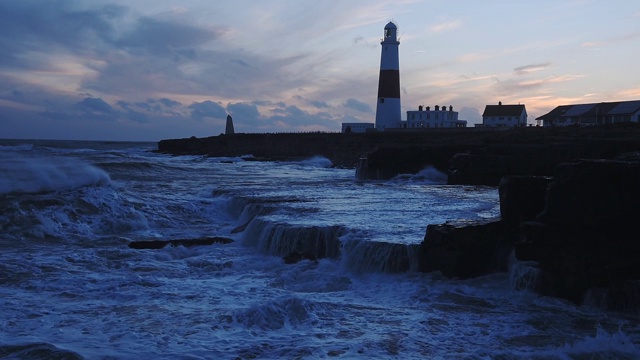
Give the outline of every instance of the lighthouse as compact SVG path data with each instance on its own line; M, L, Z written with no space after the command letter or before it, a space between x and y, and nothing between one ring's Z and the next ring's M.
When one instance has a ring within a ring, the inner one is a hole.
M401 120L400 86L399 71L399 42L397 38L397 27L393 22L389 22L384 29L384 37L381 43L382 48L381 54L380 70L377 101L375 127L379 131L383 131L386 129L399 127Z

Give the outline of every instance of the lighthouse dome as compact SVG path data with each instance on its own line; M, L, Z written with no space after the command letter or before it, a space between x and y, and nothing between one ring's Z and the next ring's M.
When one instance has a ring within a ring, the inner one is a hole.
M385 27L385 29L397 29L397 27L393 22L389 22Z

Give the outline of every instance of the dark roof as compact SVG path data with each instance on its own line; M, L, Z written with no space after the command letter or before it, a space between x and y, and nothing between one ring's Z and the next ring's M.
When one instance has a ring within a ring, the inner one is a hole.
M633 114L640 110L640 100L636 100L634 101L608 102L568 105L562 105L557 107L550 112L539 117L535 120L547 120L556 119L565 116L572 117L583 116L628 115Z
M610 111L616 107L617 107L619 103L601 103L592 107L589 111L582 114L580 115L583 116L587 116L591 117L600 116L606 114L610 114Z
M385 29L397 29L397 27L393 22L389 22L385 27Z
M587 113L595 108L595 104L578 104L568 108L568 109L563 116L573 117L574 116L579 116Z
M536 119L536 120L540 120L553 119L558 118L564 115L567 111L569 109L573 106L569 105L562 105L557 107L550 112L537 118Z
M614 115L623 114L623 115L632 114L636 112L640 109L640 100L635 100L637 101L629 101L616 103L616 106L611 110L606 114Z
M525 110L525 105L503 105L486 105L485 109L482 116L520 116Z

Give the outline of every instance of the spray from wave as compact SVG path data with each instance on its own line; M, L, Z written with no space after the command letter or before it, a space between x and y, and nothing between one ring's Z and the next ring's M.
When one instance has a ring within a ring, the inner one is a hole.
M110 177L106 172L92 165L75 159L65 158L50 158L46 160L37 158L22 157L0 158L0 172L4 174L0 181L0 194L19 193L34 193L73 189L81 187L110 184Z
M447 184L448 178L447 174L442 172L438 170L432 166L428 166L416 174L401 174L392 179L392 181L413 183L415 184L438 185L442 185Z
M329 168L333 165L331 161L331 160L321 156L314 156L314 157L304 160L300 162L300 165L305 166L307 166L319 168Z

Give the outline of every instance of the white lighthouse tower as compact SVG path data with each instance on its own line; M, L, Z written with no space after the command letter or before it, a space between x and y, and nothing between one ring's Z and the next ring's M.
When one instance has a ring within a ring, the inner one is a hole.
M381 43L382 47L380 69L376 114L375 126L378 131L382 131L391 128L396 128L400 126L401 118L400 86L399 71L399 42L397 38L397 27L393 22L389 22L384 29L384 37Z

